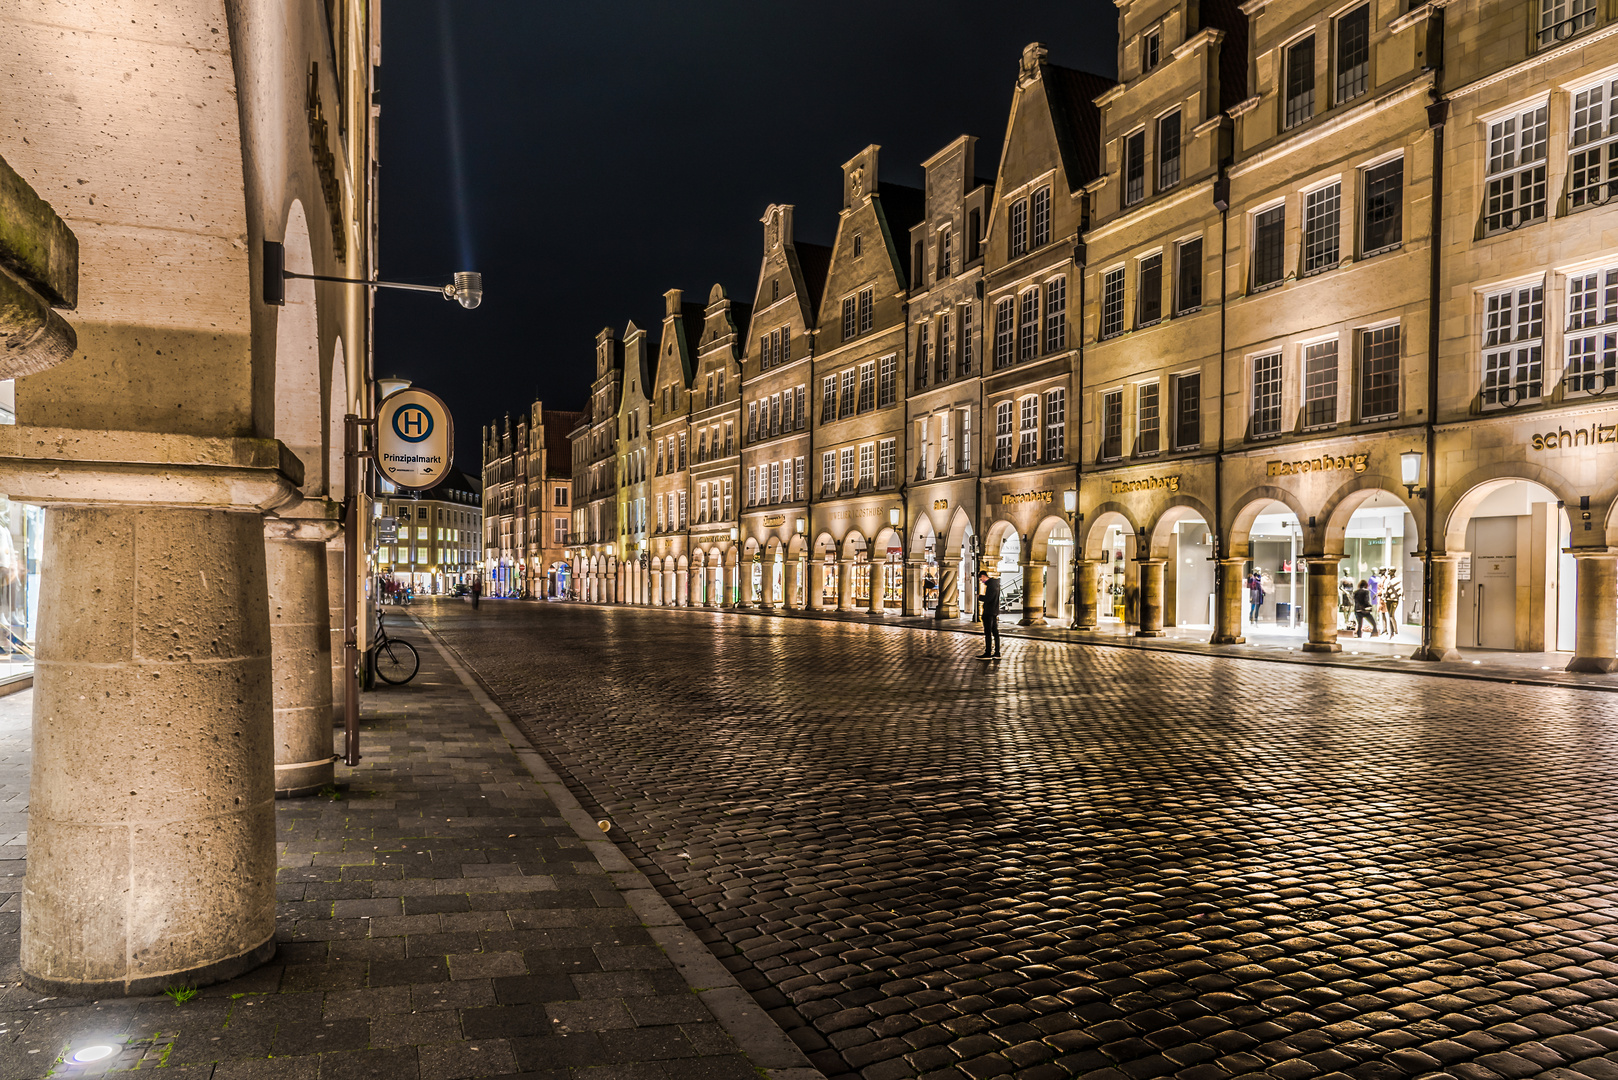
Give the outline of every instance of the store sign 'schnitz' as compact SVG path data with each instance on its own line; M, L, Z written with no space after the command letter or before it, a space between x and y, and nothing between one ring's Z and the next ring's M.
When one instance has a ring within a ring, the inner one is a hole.
M390 395L379 406L374 451L375 463L383 476L401 489L421 490L433 487L443 479L452 462L453 424L449 411L441 400L429 392L410 387Z

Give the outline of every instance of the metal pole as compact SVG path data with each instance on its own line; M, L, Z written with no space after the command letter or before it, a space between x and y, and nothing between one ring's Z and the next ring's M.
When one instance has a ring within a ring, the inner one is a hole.
M344 418L344 541L343 632L345 764L351 767L359 765L359 692L358 603L360 476L359 430L362 426L374 424L374 420L365 420L354 414L347 414Z

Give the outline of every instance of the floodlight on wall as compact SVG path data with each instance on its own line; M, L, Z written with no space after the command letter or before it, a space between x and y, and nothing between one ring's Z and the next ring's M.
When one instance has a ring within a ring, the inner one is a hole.
M473 309L480 305L483 296L482 275L478 272L462 271L454 273L452 281L443 285L422 285L299 273L286 270L284 244L266 240L263 244L263 274L262 291L264 304L280 307L285 304L285 280L291 279L367 285L372 288L386 288L435 293L448 300L458 301L464 308Z

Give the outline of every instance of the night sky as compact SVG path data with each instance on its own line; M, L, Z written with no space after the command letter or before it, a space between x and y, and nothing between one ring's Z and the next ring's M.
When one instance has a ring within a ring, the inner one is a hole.
M432 283L461 268L484 273L485 302L472 312L422 293L378 292L376 374L403 376L445 397L457 421L457 464L477 475L482 424L539 396L553 409L579 409L589 391L596 331L633 320L655 332L669 287L701 302L716 281L735 299L752 302L762 250L761 215L770 202L794 203L797 239L830 244L840 200L842 163L870 142L880 144L882 179L921 186L920 162L962 133L978 135L978 173L993 176L1023 45L1041 40L1054 62L1111 75L1115 66L1116 8L1107 0L1050 0L809 3L798 0L708 0L687 4L634 0L586 5L478 0L388 0L382 22L379 273L385 279Z

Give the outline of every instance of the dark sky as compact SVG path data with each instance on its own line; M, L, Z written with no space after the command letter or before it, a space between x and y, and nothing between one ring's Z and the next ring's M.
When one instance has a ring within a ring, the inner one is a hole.
M993 176L1022 46L1041 40L1055 62L1111 75L1115 66L1116 8L1107 0L928 0L809 3L804 0L624 0L594 4L476 0L389 0L382 21L380 276L427 283L464 268L484 273L485 303L471 312L421 293L378 292L376 374L404 376L446 398L457 422L457 464L477 474L481 425L540 396L553 409L580 408L593 375L593 337L603 325L657 327L664 290L678 287L699 302L717 281L736 299L751 301L762 251L761 214L770 202L794 203L798 239L829 244L840 200L840 165L870 142L880 144L882 178L921 186L920 162L962 133L978 135L978 172ZM461 184L451 143L451 99L458 99Z

